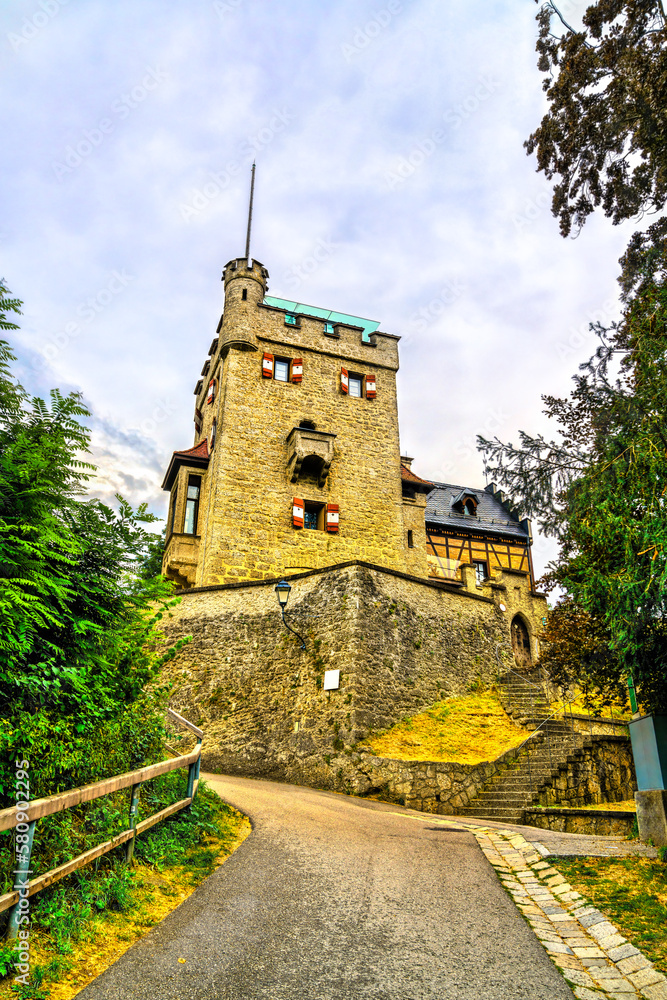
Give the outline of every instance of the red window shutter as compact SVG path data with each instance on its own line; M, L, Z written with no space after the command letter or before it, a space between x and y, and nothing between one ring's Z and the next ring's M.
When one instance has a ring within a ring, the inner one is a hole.
M294 383L299 383L302 381L303 371L303 363L302 358L294 358L291 363L291 381Z
M366 399L372 399L376 398L376 383L375 376L372 375L368 376L368 374L365 378L366 390Z
M344 394L348 394L349 388L348 372L345 368L341 368L341 389Z
M215 395L215 379L211 379L208 386L207 403L210 404L214 401Z
M335 504L327 504L326 511L326 520L325 527L327 532L337 533L339 530L339 506Z
M264 378L273 378L274 370L274 355L267 353L263 353L262 374Z
M292 507L292 515L293 527L298 528L304 528L304 500L295 498L294 497Z

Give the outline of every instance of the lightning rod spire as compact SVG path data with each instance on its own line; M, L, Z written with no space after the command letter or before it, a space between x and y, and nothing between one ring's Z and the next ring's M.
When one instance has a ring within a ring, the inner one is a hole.
M247 232L245 254L246 260L250 260L250 243L252 219L254 193L255 173L256 165L253 160L251 171L251 182L249 206Z

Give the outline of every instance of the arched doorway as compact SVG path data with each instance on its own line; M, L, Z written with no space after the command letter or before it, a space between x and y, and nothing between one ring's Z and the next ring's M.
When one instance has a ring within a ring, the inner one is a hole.
M517 614L512 621L511 626L511 632L512 646L516 664L520 667L528 667L532 665L532 661L529 634L526 626L522 618Z

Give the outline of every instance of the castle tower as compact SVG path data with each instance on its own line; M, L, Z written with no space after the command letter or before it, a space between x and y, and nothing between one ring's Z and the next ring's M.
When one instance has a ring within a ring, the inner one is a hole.
M379 331L377 322L267 296L268 271L257 260L232 259L224 268L224 311L196 388L194 447L174 453L163 486L171 492L163 572L183 586L189 587L274 578L358 559L405 572L414 553L408 554L404 525L396 389L399 338Z

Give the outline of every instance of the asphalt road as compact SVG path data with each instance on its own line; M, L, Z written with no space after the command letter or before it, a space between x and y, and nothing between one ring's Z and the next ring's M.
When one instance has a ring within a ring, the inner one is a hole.
M128 998L159 1000L377 1000L551 1000L574 996L498 881L471 833L448 827L444 819L381 803L277 783L204 775L221 796L250 817L254 831L227 862L172 913L77 996L83 1000L118 1000Z

